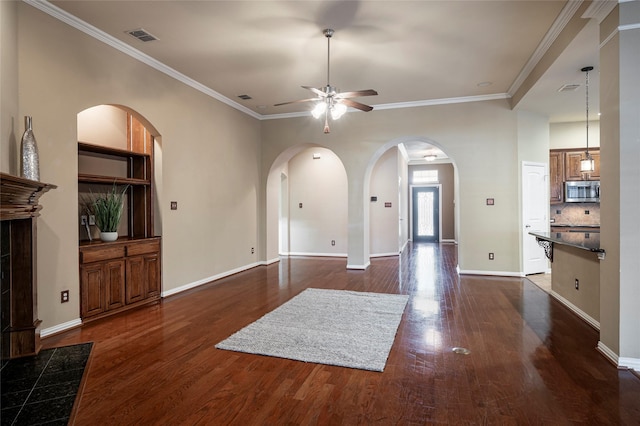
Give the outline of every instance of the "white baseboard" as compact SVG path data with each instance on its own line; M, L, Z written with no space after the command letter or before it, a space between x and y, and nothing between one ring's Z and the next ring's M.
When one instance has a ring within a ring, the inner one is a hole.
M614 351L609 348L603 343L599 340L596 348L601 354L615 365L618 366L619 357L618 356Z
M290 252L286 254L289 256L294 256L315 257L342 257L346 258L347 257L347 253L325 253L305 252Z
M367 263L363 265L359 265L347 264L347 269L360 270L365 270L370 266L370 262L367 262Z
M278 257L272 259L260 262L258 262L262 265L268 265L279 262L280 260L280 258Z
M79 318L60 324L50 327L42 329L40 333L41 338L45 338L52 335L78 327L82 325L82 320Z
M600 330L600 323L589 315L587 314L567 299L562 296L556 292L552 290L550 294L554 298L564 305L598 331Z
M397 256L400 254L396 252L391 252L389 253L384 253L370 254L371 259L372 258L385 257Z
M473 275L494 276L517 277L523 277L522 273L518 272L496 271L471 270L461 270L457 265L457 271L459 275Z
M258 262L247 265L209 277L171 289L162 292L162 297L166 297L191 289L226 277L255 267L263 264L263 262Z
M636 372L640 372L640 359L636 358L623 357L619 357L618 360L618 366L621 368L627 368L635 370Z

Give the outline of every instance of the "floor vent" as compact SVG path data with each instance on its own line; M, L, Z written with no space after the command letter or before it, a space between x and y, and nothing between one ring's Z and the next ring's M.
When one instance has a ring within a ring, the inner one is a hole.
M252 97L248 95L244 94L240 95L238 95L239 98L244 100L248 100L253 98Z
M140 41L147 42L151 41L158 40L158 38L149 33L145 30L141 28L139 29L138 29L127 31L128 34L140 40Z

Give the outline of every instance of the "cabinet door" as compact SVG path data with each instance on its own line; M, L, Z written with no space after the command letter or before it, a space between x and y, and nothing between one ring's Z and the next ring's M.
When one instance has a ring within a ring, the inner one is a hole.
M550 152L549 168L550 194L550 204L563 203L564 164L564 152Z
M577 152L566 152L565 157L565 181L577 181L586 180L586 178L580 170L580 162L583 158L583 151Z
M125 260L117 260L115 261L106 262L104 267L105 281L105 305L107 310L121 308L125 303Z
M144 268L144 256L137 256L133 257L127 258L126 263L126 303L129 304L137 302L146 298L146 287L145 282L146 280Z
M144 257L146 284L147 286L146 297L154 297L160 295L161 278L160 258L159 254L152 254L144 256Z
M96 264L82 265L80 271L81 275L80 279L81 287L81 317L84 318L99 314L105 311L105 275L103 272L104 263L94 263Z
M588 178L588 180L600 180L600 155L599 151L590 152L591 157L594 161L594 171L589 173Z

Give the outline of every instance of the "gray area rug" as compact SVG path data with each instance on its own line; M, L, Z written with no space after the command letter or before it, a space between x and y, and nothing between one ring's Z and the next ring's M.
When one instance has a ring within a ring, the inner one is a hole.
M407 295L399 295L337 290L329 290L309 288L271 312L216 345L220 349L279 357L295 360L340 366L375 371L383 371L408 299Z

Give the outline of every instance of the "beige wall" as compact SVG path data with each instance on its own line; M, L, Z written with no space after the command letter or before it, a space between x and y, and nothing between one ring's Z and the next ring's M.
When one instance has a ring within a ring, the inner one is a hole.
M369 176L376 161L388 148L406 140L434 141L457 163L459 182L458 204L459 214L459 261L461 270L471 272L494 271L516 274L520 272L518 224L519 210L517 180L517 114L510 110L507 101L489 101L463 104L376 111L369 113L349 113L341 121L333 123L331 134L322 134L322 123L305 117L280 120L266 120L262 124L264 180L272 166L282 153L300 144L308 143L322 145L336 153L344 165L347 172L349 189L349 265L366 266L369 256L368 234L363 231L369 229ZM267 211L265 215L267 234L277 235L277 230L268 230L275 222L269 219L278 213ZM495 198L495 206L486 206L485 198ZM486 254L490 251L495 252L495 261L489 261ZM274 243L267 238L267 252Z
M321 146L334 152L347 174L347 251L349 265L362 268L369 263L369 199L372 171L379 158L390 148L410 139L436 143L455 161L458 174L457 191L459 262L462 272L519 274L518 138L518 117L505 100L350 113L334 124L330 135L322 134L322 123L306 117L259 121L213 99L141 63L23 3L2 2L2 19L18 10L18 25L2 25L2 46L15 44L17 48L2 51L3 106L8 92L11 117L2 121L2 171L16 171L17 152L10 122L32 114L40 151L42 180L59 186L43 197L44 210L39 222L38 274L40 278L39 313L45 329L79 318L77 195L77 114L90 107L105 104L124 105L140 113L154 127L160 150L162 181L158 181L163 242L163 292L178 290L260 262L277 259L279 193L281 184L280 167L309 145ZM71 289L71 303L59 304L59 291ZM169 211L169 201L178 201L178 211ZM19 86L15 93L3 91L13 83ZM495 206L486 206L485 198L495 198ZM266 179L276 169L278 182ZM488 251L495 252L495 261L487 260Z
M288 210L289 224L290 253L301 255L338 255L345 256L347 251L347 178L344 167L337 156L327 149L316 147L307 149L297 154L288 162L289 202ZM318 159L313 158L314 154L320 155ZM331 241L335 241L335 246L331 245ZM302 208L298 207L302 202Z
M640 223L637 218L640 207L640 197L627 194L637 194L640 181L640 169L637 165L640 158L640 128L638 124L640 117L640 87L637 82L640 69L640 57L637 50L640 45L640 2L620 3L601 26L601 42L607 41L600 49L601 77L600 97L601 101L601 184L603 192L601 202L601 245L607 252L606 259L601 262L601 343L620 356L620 365L631 366L640 371L640 336L637 326L640 322L640 311L637 304L640 299L640 285L638 279L640 275Z
M377 197L377 201L369 201L370 217L370 251L371 255L399 254L399 199L400 194L399 190L398 149L394 147L385 152L373 167L371 178L369 197L373 196ZM391 202L391 207L384 207L387 202Z
M586 148L586 122L583 121L579 122L555 123L550 123L550 149ZM589 147L600 147L600 121L589 121Z
M0 1L0 170L15 175L20 175L19 164L15 160L18 156L21 136L25 129L24 118L18 112L18 69L15 65L17 60L17 28L17 18L18 2L12 1Z
M251 254L251 247L259 248L257 238L260 155L260 126L257 120L208 97L23 3L18 3L17 53L8 74L19 75L19 108L11 113L14 120L20 121L23 115L32 115L39 148L42 180L59 186L41 198L44 208L38 223L38 294L39 314L44 329L78 319L79 315L77 197L77 114L89 107L104 104L126 105L142 114L157 130L162 142L163 200L162 210L163 262L163 288L164 292L256 263L260 254ZM2 171L13 172L18 158L10 136L11 128L2 124ZM66 288L71 291L71 303L59 304L59 293ZM170 211L168 201L178 201L178 211ZM3 25L1 37L12 37L12 32ZM12 7L2 2L2 16ZM6 53L3 48L3 67Z
M552 290L575 306L595 321L600 322L600 279L599 272L600 268L599 261L595 253L565 245L555 244L553 248L552 279ZM579 281L579 289L575 288L575 279Z

